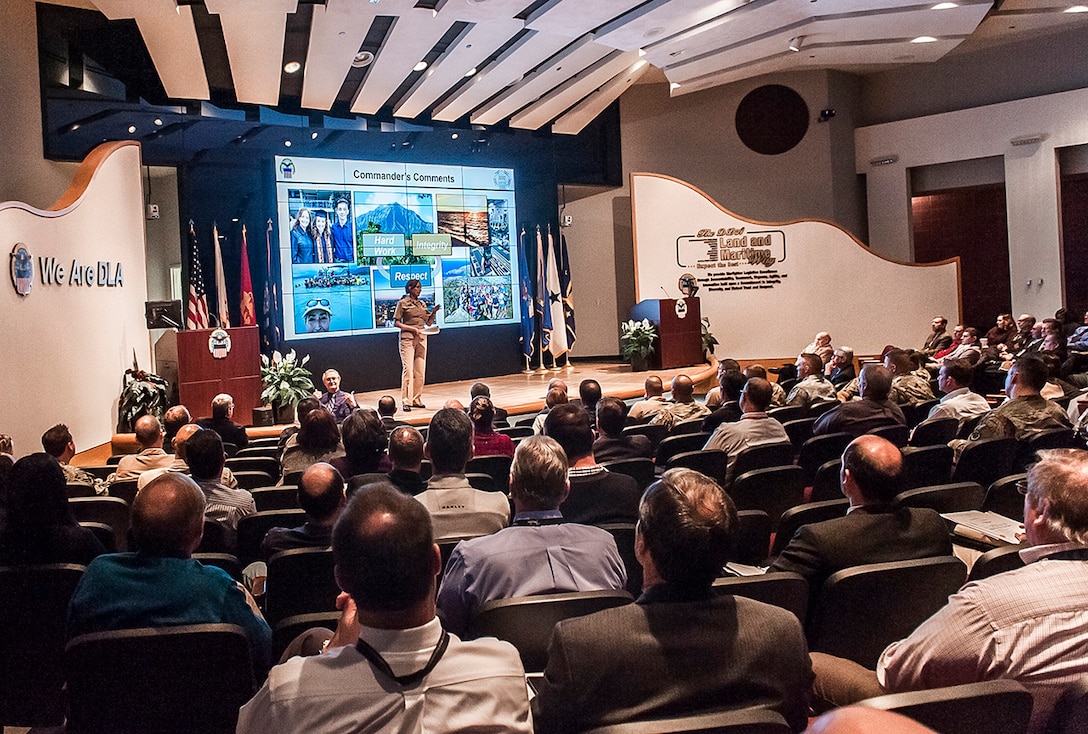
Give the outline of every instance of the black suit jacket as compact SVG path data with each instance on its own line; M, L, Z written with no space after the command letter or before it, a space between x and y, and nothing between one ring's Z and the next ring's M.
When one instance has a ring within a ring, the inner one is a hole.
M952 547L944 520L934 510L919 508L892 508L888 506L860 507L843 517L801 526L767 572L784 571L798 573L807 579L814 597L828 577L839 570L859 565L916 559L952 554Z
M724 595L700 600L647 602L657 589L652 589L636 603L557 623L553 632L545 674L533 703L536 734L582 731L594 727L634 721L754 707L771 709L783 715L796 732L805 728L807 691L813 678L805 640L799 621L790 612L749 599Z

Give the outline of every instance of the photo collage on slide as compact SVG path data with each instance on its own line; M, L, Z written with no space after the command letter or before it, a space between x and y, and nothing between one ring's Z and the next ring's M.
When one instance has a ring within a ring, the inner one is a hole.
M515 322L518 318L516 250L511 249L511 234L516 222L513 170L277 157L277 194L280 222L280 259L284 290L285 337L312 338L370 333L395 328L393 315L410 279L419 279L422 286L421 299L432 309L437 301L442 305L437 322L441 328Z

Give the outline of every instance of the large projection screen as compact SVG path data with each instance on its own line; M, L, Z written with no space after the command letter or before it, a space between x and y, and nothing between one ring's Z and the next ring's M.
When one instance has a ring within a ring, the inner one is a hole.
M285 340L380 333L394 328L393 313L409 279L422 281L422 298L430 307L442 303L437 323L443 328L512 323L519 321L518 272L511 247L511 230L516 222L514 169L276 156L275 163L284 332Z

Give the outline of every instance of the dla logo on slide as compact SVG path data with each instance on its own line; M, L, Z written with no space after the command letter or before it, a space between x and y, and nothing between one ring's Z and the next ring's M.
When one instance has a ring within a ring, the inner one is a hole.
M12 251L10 268L11 278L16 291L21 296L29 296L33 285L33 263L31 254L25 244L17 243Z
M289 159L285 159L281 161L279 168L283 178L288 179L293 178L295 167L293 162Z

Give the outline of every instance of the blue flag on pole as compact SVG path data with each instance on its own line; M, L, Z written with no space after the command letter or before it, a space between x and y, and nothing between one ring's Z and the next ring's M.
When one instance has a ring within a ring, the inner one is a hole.
M561 234L558 256L559 266L559 279L561 296L565 318L567 348L572 351L576 340L576 331L573 292L570 265L565 235Z
M535 351L534 339L535 335L535 318L536 314L532 292L532 282L529 275L527 244L526 240L528 236L523 227L520 234L517 252L520 284L521 326L521 337L522 351L528 363Z

